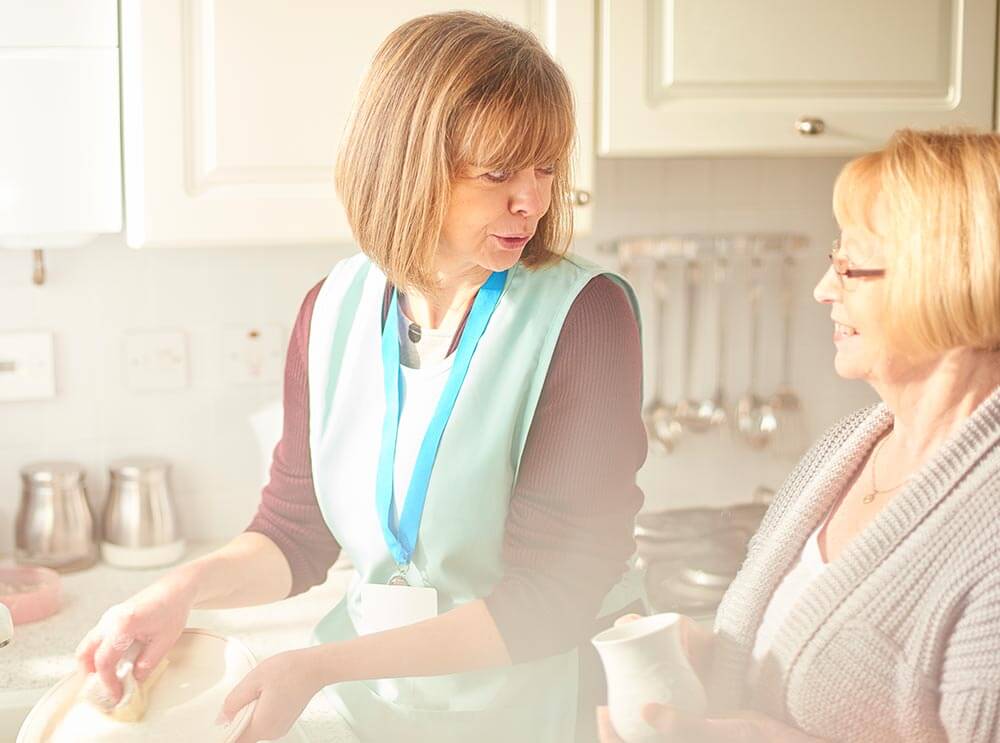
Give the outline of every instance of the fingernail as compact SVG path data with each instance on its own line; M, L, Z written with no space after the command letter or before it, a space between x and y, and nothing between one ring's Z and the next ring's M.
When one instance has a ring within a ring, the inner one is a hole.
M642 717L649 724L654 725L665 717L669 717L671 712L670 708L665 705L656 703L648 703L642 709Z
M220 712L215 721L215 725L225 725L229 724L230 720L226 715L225 712Z

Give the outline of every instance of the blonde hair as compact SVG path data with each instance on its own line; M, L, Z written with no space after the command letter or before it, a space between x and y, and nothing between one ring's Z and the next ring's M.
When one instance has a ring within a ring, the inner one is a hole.
M911 359L935 355L953 348L997 349L1000 339L1000 135L967 131L920 131L905 129L895 132L884 149L856 158L843 168L834 187L834 212L840 226L854 225L878 236L885 249L885 286L886 340ZM883 200L888 226L879 235L873 220L877 200Z
M512 172L541 164L555 165L551 204L520 258L528 267L540 267L556 261L568 246L572 231L572 215L569 200L570 158L576 133L572 93L563 71L531 33L508 22L471 12L448 12L415 18L394 30L379 48L364 82L335 166L336 187L359 247L380 267L395 286L434 290L434 259L454 177L471 165Z

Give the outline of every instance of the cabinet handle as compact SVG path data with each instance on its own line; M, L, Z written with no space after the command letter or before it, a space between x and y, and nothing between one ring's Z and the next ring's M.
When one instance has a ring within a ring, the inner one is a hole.
M822 134L825 129L825 123L821 118L802 116L795 121L795 128L798 133L803 136L816 136Z
M580 189L573 189L569 195L569 200L573 206L587 206L591 201L591 193L588 191Z
M39 285L45 284L46 280L46 269L43 250L39 249L32 250L33 260L33 270L32 279L34 284Z

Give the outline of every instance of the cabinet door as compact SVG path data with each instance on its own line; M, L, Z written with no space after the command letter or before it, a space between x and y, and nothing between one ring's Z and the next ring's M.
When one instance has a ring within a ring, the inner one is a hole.
M599 19L599 154L624 156L761 153L828 154L851 153L879 146L898 127L930 128L950 124L990 128L993 120L997 0L646 0L601 0Z
M333 169L338 145L363 74L379 43L399 24L414 16L461 7L501 16L535 31L567 69L578 98L582 156L576 186L590 192L593 151L593 4L580 0L483 0L461 3L438 0L381 0L376 3L294 0L122 0L122 64L127 241L130 246L171 246L334 243L352 240L347 220L334 194ZM577 209L585 220L590 209Z
M122 225L117 6L115 0L67 0L25 3L21 0L0 0L0 156L0 247L47 248L75 246L90 241L97 233L119 233Z

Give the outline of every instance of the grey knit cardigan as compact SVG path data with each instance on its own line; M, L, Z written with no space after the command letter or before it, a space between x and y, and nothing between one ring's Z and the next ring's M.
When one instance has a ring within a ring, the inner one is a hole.
M801 461L783 485L751 543L745 562L715 616L716 650L708 686L712 706L719 711L746 708L758 710L824 739L852 741L1000 741L1000 388L966 419L901 491L801 595L791 613L776 632L770 654L761 662L759 682L751 689L746 682L756 633L771 595L812 532L828 512L893 419L883 403L855 413L830 430Z

